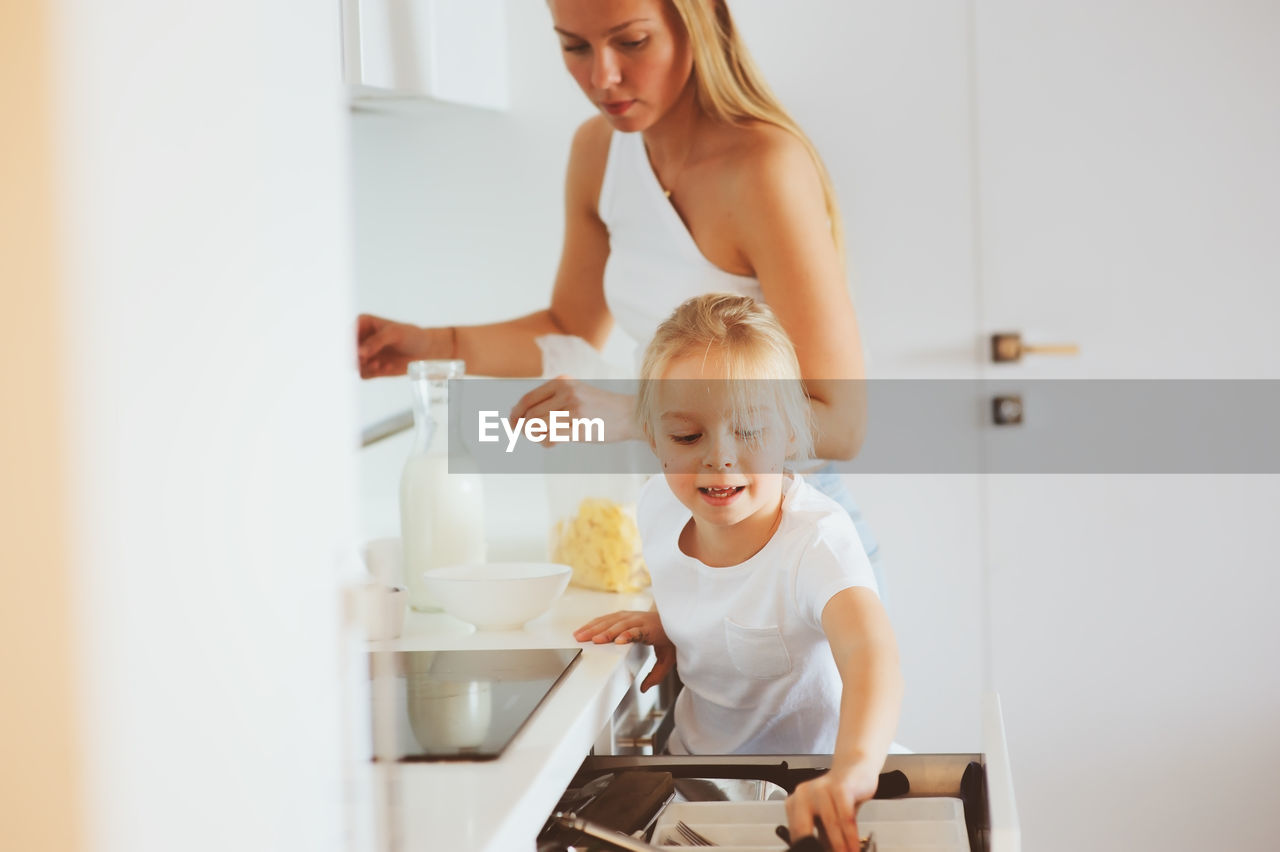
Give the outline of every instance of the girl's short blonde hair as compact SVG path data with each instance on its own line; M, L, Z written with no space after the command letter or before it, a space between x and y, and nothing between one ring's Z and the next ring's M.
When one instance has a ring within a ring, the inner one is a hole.
M735 412L744 412L754 406L766 406L775 409L794 438L790 458L810 458L813 447L813 430L809 402L803 388L799 364L793 344L771 310L750 297L725 293L710 293L685 301L659 326L645 352L641 368L636 416L646 435L652 439L657 418L657 390L671 362L692 353L705 356L714 352L725 365Z

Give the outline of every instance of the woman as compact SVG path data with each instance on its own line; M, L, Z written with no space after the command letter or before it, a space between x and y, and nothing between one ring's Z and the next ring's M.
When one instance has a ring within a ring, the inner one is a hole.
M564 246L549 308L514 320L478 326L422 328L363 314L357 323L361 376L402 376L413 359L462 358L474 375L540 376L543 362L535 339L546 334L576 335L601 348L616 320L642 349L661 320L686 298L716 289L753 296L769 304L795 343L813 408L816 455L826 459L851 459L861 445L865 415L859 383L864 374L857 324L844 276L840 218L828 176L810 142L772 96L740 42L724 0L548 0L567 69L601 114L585 122L574 136L567 176ZM630 400L563 378L542 386L516 404L512 416L544 417L552 409L608 419L611 438L638 438ZM814 472L810 480L849 507L881 581L875 542L830 468Z
M616 320L642 350L661 321L688 298L709 291L730 291L766 301L793 341L812 407L815 455L825 459L851 459L861 444L865 415L860 383L864 370L856 318L845 280L840 219L828 175L811 143L773 97L738 38L724 0L548 0L568 71L601 114L586 121L574 135L567 175L565 238L549 308L517 319L479 326L422 328L363 314L357 325L361 376L402 376L411 360L462 358L474 375L535 376L543 372L537 337L550 334L576 335L601 348ZM632 399L562 377L536 388L516 403L511 416L544 417L553 409L609 421L611 438L639 438ZM805 785L804 795L822 794L792 814L792 830L807 831L821 800L862 801L874 790L827 791ZM811 474L808 480L844 503L857 522L861 519L830 468ZM876 547L861 523L857 528L875 567ZM611 424L630 424L620 434Z

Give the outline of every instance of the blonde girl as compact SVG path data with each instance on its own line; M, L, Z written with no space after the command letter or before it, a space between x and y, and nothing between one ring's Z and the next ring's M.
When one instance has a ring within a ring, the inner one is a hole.
M653 579L653 610L616 612L593 620L574 633L578 641L652 644L658 661L643 685L646 689L677 665L685 686L676 703L671 751L693 753L832 753L831 771L798 787L787 801L789 827L796 838L812 833L817 818L832 849L857 850L856 805L872 796L896 726L901 694L896 645L855 526L842 507L786 468L788 459L807 456L810 415L793 346L769 309L746 296L711 294L689 300L656 330L644 359L635 417L664 470L644 487L637 510L645 558Z

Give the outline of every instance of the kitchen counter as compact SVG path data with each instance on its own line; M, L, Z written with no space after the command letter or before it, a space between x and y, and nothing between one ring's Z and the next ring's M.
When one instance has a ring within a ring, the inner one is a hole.
M390 790L390 822L400 830L390 847L399 850L467 850L477 852L508 852L533 849L536 834L625 695L653 658L647 645L578 645L571 632L595 616L621 609L648 609L652 602L648 594L607 594L570 587L548 613L516 631L477 631L445 614L409 612L400 639L370 643L370 650L416 650L582 648L582 653L498 760L377 765L373 771L382 791Z

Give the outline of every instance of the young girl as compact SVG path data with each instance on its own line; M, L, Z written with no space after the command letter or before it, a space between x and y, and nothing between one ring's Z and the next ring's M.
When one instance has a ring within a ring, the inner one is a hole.
M901 687L894 636L878 597L874 575L847 511L783 466L788 458L808 458L813 438L794 347L768 308L743 295L709 294L684 302L658 329L645 353L636 415L665 473L646 484L638 503L638 519L655 602L651 612L616 612L593 620L575 632L577 641L653 644L658 661L641 688L648 689L676 663L685 687L677 699L670 749L676 753L832 753L831 771L798 787L786 804L794 838L811 834L818 816L833 850L858 850L855 807L872 796L897 724Z

